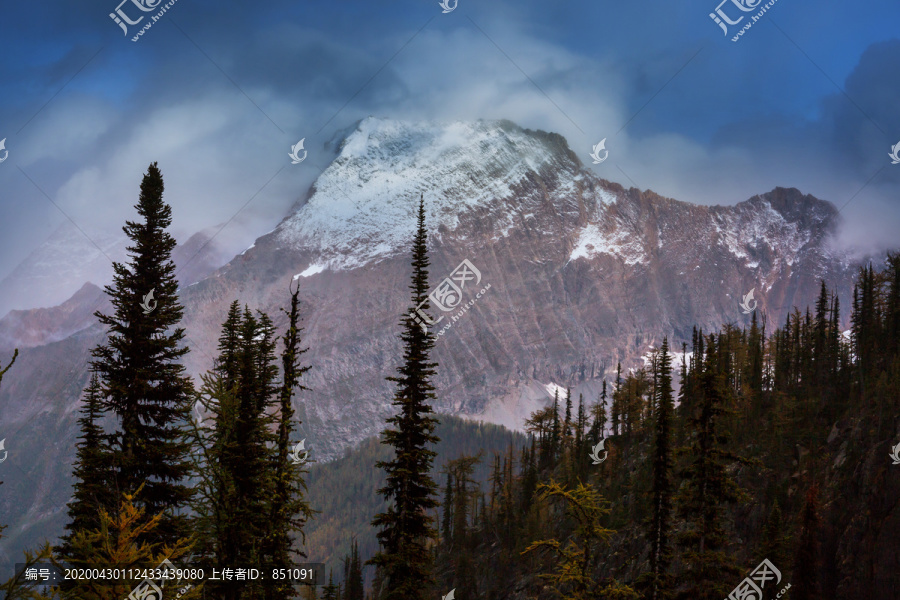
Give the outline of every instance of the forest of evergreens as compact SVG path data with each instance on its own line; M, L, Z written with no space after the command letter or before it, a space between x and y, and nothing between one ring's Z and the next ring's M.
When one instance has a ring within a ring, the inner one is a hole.
M900 399L900 255L888 255L882 268L860 269L845 334L840 303L823 281L816 306L794 312L773 332L753 314L747 328L729 324L714 332L695 331L690 345L672 349L664 339L645 368L615 375L598 398L560 396L526 422L527 436L434 414L432 336L409 315L398 315L403 352L390 379L395 386L394 409L379 440L368 441L332 464L312 466L290 460L298 423L291 401L304 390L306 340L300 325L299 289L285 299L286 329L277 332L270 315L233 303L223 319L214 366L195 385L180 363L187 351L172 260L171 209L163 200L163 177L154 163L142 181L137 221L126 223L131 264L116 264L114 282L105 289L115 311L96 315L108 331L107 341L94 350L90 383L84 394L68 524L58 544L28 552L21 562L146 568L169 562L206 569L261 566L283 570L313 558L329 564L329 577L317 589L283 580L194 582L179 588L177 598L377 600L437 600L452 591L457 599L725 599L765 558L780 571L780 579L766 583L766 598L788 585L787 599L833 598L843 582L836 577L834 537L850 519L839 499L862 484L855 465L874 452L886 455L897 434ZM0 588L8 598L102 600L129 598L140 579L104 585L79 580L49 590L19 573ZM410 306L428 310L428 259L424 208L420 202L411 263ZM114 417L118 428L110 434L98 425L103 416ZM156 304L147 311L146 296L153 289ZM590 458L603 441L603 461ZM192 418L199 402L204 421ZM673 351L686 358L673 365Z

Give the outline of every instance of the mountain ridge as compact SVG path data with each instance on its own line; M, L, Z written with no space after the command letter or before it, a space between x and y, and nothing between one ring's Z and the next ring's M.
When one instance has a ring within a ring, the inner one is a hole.
M560 135L522 129L507 121L458 124L446 134L431 124L417 126L373 119L352 129L333 161L313 187L308 201L291 212L275 229L204 278L179 289L191 351L184 362L194 376L211 367L221 324L234 299L269 313L280 329L290 284L299 282L304 346L308 346L306 391L294 400L308 442L322 461L342 455L344 449L379 432L392 409L393 386L383 379L397 368L399 320L408 312L409 255L415 203L425 196L433 289L465 259L475 266L490 289L453 322L458 311L443 313L452 326L435 344L437 412L492 419L519 429L526 414L550 401L549 385L567 386L593 403L603 378L609 379L617 364L640 368L646 349L668 335L673 349L689 339L694 325L711 331L723 323L749 321L738 305L742 295L757 288L758 314L779 323L792 306L812 305L823 278L847 306L856 262L829 244L839 218L834 206L792 188L778 188L730 207L696 205L607 181L586 168ZM80 393L86 380L90 348L103 339L101 327L87 326L63 339L24 349L0 390L0 420L7 429L9 456L30 457L7 477L0 509L11 517L11 543L17 544L40 531L61 531ZM42 493L28 482L27 477L42 479ZM26 520L23 506L42 518ZM418 126L413 142L402 136Z

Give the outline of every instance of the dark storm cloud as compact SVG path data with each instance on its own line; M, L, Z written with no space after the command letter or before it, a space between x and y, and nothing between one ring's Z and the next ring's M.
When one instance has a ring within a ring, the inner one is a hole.
M115 230L130 213L141 175L150 161L161 162L180 237L229 219L252 197L253 201L222 235L240 246L271 228L305 192L330 158L323 145L339 130L368 114L414 119L510 118L524 126L561 132L585 162L591 145L607 136L612 159L596 170L603 177L692 202L732 203L780 185L796 187L842 205L880 168L888 165L847 207L849 243L888 244L898 221L897 193L900 164L892 169L886 152L899 140L900 49L891 25L900 14L897 4L879 0L862 7L827 1L813 11L799 1L781 0L769 14L774 23L760 22L735 45L707 17L717 2L564 5L533 1L479 5L460 0L458 11L442 16L436 2L271 2L259 6L180 0L135 44L107 16L119 2L93 0L82 4L54 2L5 6L0 31L9 50L0 61L0 139L7 136L12 158L0 166L0 209L11 218L0 220L0 277L65 219L19 168L81 225ZM284 169L290 147L304 136L311 156L304 166Z

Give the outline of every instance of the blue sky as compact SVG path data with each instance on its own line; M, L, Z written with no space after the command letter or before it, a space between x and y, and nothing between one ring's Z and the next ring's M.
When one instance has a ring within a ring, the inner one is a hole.
M585 164L592 145L606 137L611 159L592 167L601 177L684 201L729 205L778 186L795 187L846 208L842 242L869 251L896 244L900 213L900 165L892 165L888 153L900 139L900 5L895 1L780 0L735 43L709 18L719 0L614 2L459 2L456 9L444 15L437 1L383 1L227 3L204 0L179 0L135 43L130 39L157 11L143 13L129 0L121 8L133 19L148 15L125 36L110 17L120 0L88 0L80 2L1 3L0 136L10 154L0 167L0 278L70 217L87 232L116 230L132 213L141 176L153 160L163 169L178 238L233 219L220 236L238 248L273 228L331 159L324 145L338 132L368 114L404 119L510 119L525 127L560 132ZM286 154L303 137L310 159L294 168ZM734 17L748 15L729 1L722 9Z

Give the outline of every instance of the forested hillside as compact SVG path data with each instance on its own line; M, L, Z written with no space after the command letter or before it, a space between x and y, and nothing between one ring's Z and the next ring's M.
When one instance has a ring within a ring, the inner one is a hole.
M782 326L769 333L753 314L750 327L727 326L716 332L695 331L689 359L673 366L667 344L654 354L649 366L612 382L608 413L592 411L600 424L564 417L552 410L535 413L529 425L537 440L529 453L505 457L516 469L501 469L489 489L487 511L460 514L463 505L452 503L444 508L444 527L438 549L442 588L467 598L627 598L722 599L738 586L765 558L782 573L776 588L774 575L763 592L767 599L789 585L785 598L893 599L900 588L899 553L900 461L891 462L892 446L900 441L900 255L890 255L883 270L861 269L851 308L851 329L843 336L840 304L824 285L814 308L795 311ZM605 430L608 461L587 465L589 446L598 443ZM678 398L672 398L671 371L682 380Z
M384 501L376 492L384 483L384 472L374 468L374 464L389 457L390 451L375 437L346 452L342 458L323 464L312 464L307 479L310 505L320 512L311 520L306 529L306 551L311 562L326 562L327 568L333 568L336 580L343 579L342 560L350 553L351 539L356 538L361 556L368 557L375 553L376 543L374 532L369 526L372 516L386 508ZM504 454L510 447L519 448L527 441L525 436L497 425L467 421L454 416L440 415L436 433L440 440L435 446L437 457L432 474L437 481L443 481L447 463L452 459L460 456L483 455L473 471L472 478L484 487L489 478L491 463L495 454Z

